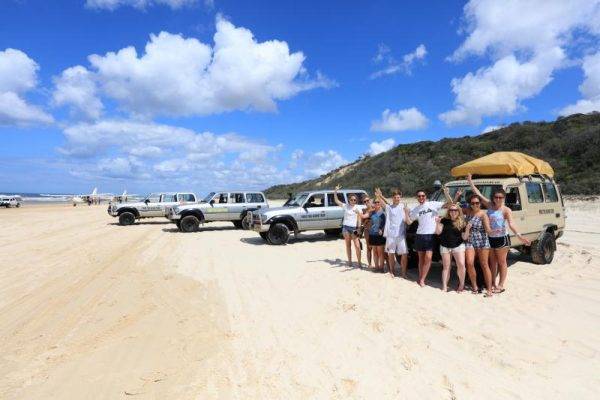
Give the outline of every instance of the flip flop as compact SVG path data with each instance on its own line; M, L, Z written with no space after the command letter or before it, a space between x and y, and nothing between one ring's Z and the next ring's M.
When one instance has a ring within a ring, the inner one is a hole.
M493 297L493 295L489 293L486 292L483 297L490 298L488 297Z
M504 288L500 290L497 290L493 293L499 294L505 292L506 288L505 290Z

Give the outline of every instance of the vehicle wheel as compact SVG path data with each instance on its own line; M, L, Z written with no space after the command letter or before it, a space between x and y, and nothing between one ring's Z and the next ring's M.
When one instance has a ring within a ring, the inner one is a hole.
M251 215L252 214L248 213L244 215L241 221L241 226L243 230L250 230L251 224Z
M133 224L135 221L135 216L133 213L129 212L123 212L123 213L119 215L119 224L124 226Z
M233 224L236 229L243 229L242 225L242 221L240 220L236 221L232 221Z
M198 231L200 222L197 217L196 217L192 215L189 215L181 219L179 229L183 232L194 232Z
M327 236L332 236L337 237L341 236L342 231L341 227L340 229L325 229L324 231Z
M177 228L180 229L181 227L181 220L176 220L175 225L176 223Z
M269 243L268 235L267 232L259 232L260 237L264 240Z
M17 203L16 208L20 208L20 203Z
M268 232L268 240L270 244L277 245L282 245L287 243L289 239L289 229L285 224L281 223L277 223L272 225Z
M536 264L549 264L552 262L556 248L556 244L554 236L551 232L544 232L539 239L531 244L531 253L532 261Z

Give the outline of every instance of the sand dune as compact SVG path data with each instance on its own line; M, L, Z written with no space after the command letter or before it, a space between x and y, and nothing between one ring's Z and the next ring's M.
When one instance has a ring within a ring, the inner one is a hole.
M267 246L255 233L236 230L228 223L209 225L201 232L186 235L175 231L175 226L158 219L123 228L100 207L50 205L0 211L0 399L142 398L179 399L304 399L308 398L457 399L481 397L495 399L593 399L600 388L600 253L598 249L600 202L573 201L568 204L567 232L560 241L554 263L540 267L512 255L507 293L489 299L470 294L442 293L438 288L440 269L434 266L428 287L422 289L412 282L345 267L343 243L318 234L305 235L286 246Z

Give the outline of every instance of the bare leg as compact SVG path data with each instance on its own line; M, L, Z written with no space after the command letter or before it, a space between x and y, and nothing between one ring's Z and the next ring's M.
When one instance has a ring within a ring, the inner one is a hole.
M490 249L489 252L489 264L491 273L492 281L492 288L495 290L497 286L496 284L498 273L498 264L496 256L495 249Z
M408 255L406 254L402 254L401 257L401 263L400 261L401 269L401 274L402 278L406 279L407 277L407 271L408 259Z
M393 254L394 258L394 263L390 265L392 266L388 268L388 271L391 277L394 277L394 275L396 264L396 256L397 255Z
M426 251L422 252L419 252L419 256L421 259L421 254L423 255L422 274L422 276L419 282L420 287L421 286L425 286L425 281L426 279L431 266L432 256L432 251Z
M471 284L472 290L474 293L478 292L477 277L475 267L475 248L467 247L465 253L465 259L467 271Z
M369 239L369 235L367 231L364 236L365 236L366 247L366 251L368 267L371 268L372 266L372 251L373 247L370 244Z
M387 253L388 268L389 270L393 270L395 267L396 261L395 257L395 253ZM382 270L383 272L383 269Z
M352 240L354 243L355 251L358 263L358 267L361 268L362 268L362 261L360 243L360 239L357 237L353 237Z
M485 248L477 249L477 256L483 272L487 291L487 296L491 296L493 293L492 281L492 277L488 262L489 258L489 249Z
M459 280L459 285L457 289L458 292L462 292L464 290L465 278L465 253L463 252L455 252L453 254L457 267L457 273Z
M447 287L449 279L450 274L451 260L451 254L449 253L443 253L442 255L441 253L443 267L442 274L442 289L445 293L446 292L448 291L448 287Z
M352 256L351 245L352 239L350 235L350 234L345 233L344 236L345 243L347 256L349 266L352 267Z
M418 282L422 287L421 282L421 281L423 273L423 267L424 261L425 255L424 257L424 252L420 251L418 251Z
M508 267L507 262L507 255L509 250L508 246L503 248L497 249L494 250L499 272L499 283L497 286L497 291L503 291L507 276L507 271Z
M384 251L384 246L378 246L379 254L380 254L379 259L379 263L378 268L382 270L384 269L385 261L387 259L386 255Z

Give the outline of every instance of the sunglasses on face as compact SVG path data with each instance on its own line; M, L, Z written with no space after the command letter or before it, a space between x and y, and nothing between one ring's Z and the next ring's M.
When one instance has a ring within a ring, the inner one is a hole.
M479 202L472 202L470 203L473 207L473 205L478 205L481 203Z
M494 199L504 199L504 196L494 196Z
M449 212L457 212L460 210L456 209L450 209Z
M417 195L418 198L424 198L427 196L425 195Z

